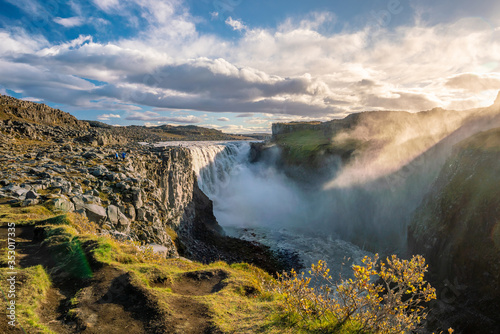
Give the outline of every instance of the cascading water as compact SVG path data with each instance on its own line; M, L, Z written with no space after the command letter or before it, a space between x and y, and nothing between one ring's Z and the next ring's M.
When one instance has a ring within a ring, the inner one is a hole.
M306 267L321 259L327 261L337 273L341 268L340 263L358 262L369 253L350 243L339 239L333 232L316 228L327 223L331 218L331 208L317 200L317 194L305 191L271 164L263 162L249 163L250 143L242 141L237 142L169 142L164 145L182 146L189 148L193 157L193 168L198 178L199 188L214 202L214 213L219 223L229 235L251 241L256 241L269 246L276 250L287 250L296 252ZM344 266L341 273L345 277L350 276L350 266Z

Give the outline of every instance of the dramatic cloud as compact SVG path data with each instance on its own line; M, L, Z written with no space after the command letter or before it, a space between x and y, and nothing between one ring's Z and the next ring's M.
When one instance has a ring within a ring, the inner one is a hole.
M46 16L45 24L61 28L81 27L83 34L66 40L60 32L54 40L46 38L42 29L14 25L0 29L0 84L2 88L49 102L62 104L69 110L99 110L105 114L96 116L110 120L116 111L126 112L125 121L154 122L201 123L203 119L193 115L167 116L141 110L155 108L170 111L236 113L227 123L260 124L268 129L270 122L282 119L329 119L360 111L385 109L419 111L437 107L463 109L491 105L500 87L500 28L497 23L477 18L469 18L430 24L422 20L419 11L414 22L389 28L372 22L335 29L341 17L327 11L306 13L298 17L288 17L274 26L256 27L248 20L243 21L210 9L205 19L194 16L184 1L136 0L121 2L116 0L94 1L90 10L76 2L71 2L71 10L53 17L41 2L33 0L7 1L28 15ZM230 37L201 29L208 24L219 25ZM117 22L123 23L125 33L121 35L103 34L116 28ZM267 118L257 114L270 114Z
M446 86L453 88L465 90L474 93L478 93L487 90L500 90L500 73L488 74L482 74L466 73L455 76L451 78L446 82Z

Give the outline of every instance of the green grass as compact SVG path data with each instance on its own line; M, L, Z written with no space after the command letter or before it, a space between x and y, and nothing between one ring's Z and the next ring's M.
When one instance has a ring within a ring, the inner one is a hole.
M27 207L14 206L7 204L0 204L0 225L4 225L8 223L13 222L17 224L15 225L31 224L36 221L48 218L54 215L49 209L42 205L29 206Z
M282 134L275 136L275 141L283 150L284 156L287 162L293 164L309 164L313 165L321 163L321 156L324 154L340 156L343 160L347 160L354 151L362 149L365 145L362 141L352 138L348 138L341 141L333 141L330 135L326 134L321 130L310 130L301 130Z
M35 266L23 269L17 269L16 296L16 322L29 333L35 332L40 333L53 333L46 325L41 323L37 311L38 306L44 301L47 293L51 285L51 281L49 276L41 265ZM4 295L7 290L7 284L6 280L8 275L6 267L0 270L0 286ZM6 305L4 298L2 304Z

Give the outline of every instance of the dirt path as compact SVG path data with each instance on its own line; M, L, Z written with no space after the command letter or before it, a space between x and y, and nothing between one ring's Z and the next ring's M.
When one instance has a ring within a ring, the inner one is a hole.
M154 295L143 287L133 284L130 274L108 265L94 265L92 279L71 279L62 273L52 271L56 264L52 254L38 243L33 241L34 233L34 226L18 226L16 239L17 243L17 262L20 267L24 268L40 264L51 274L52 284L44 301L37 310L40 320L56 333L64 334L77 333L97 334L104 333L125 333L129 334L150 333L200 334L220 332L213 327L207 306L197 301L193 297L217 292L224 288L223 280L229 276L223 271L205 271L186 273L174 284L169 284L175 294L168 301L172 314L161 313ZM13 331L9 328L4 328L3 321L0 327L0 333L24 333L20 329ZM6 227L0 227L0 238L5 239L7 232ZM156 286L165 285L165 282L156 282ZM76 295L78 304L71 303Z

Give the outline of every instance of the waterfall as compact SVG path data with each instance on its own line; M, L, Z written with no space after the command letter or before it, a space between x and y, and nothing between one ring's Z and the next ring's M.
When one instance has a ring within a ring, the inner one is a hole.
M250 148L249 142L244 141L232 142L210 141L205 141L189 142L185 141L183 142L171 142L159 143L158 145L180 146L188 148L192 155L192 162L193 168L198 180L198 185L203 192L212 199L218 195L220 189L226 186L229 181L230 176L241 163L245 165Z
M297 253L306 266L321 259L330 262L332 266L344 262L349 258L356 263L369 253L346 241L341 240L328 225L337 213L333 210L334 203L320 190L308 191L303 189L286 175L270 161L249 163L250 143L245 141L233 142L207 141L205 142L166 142L157 145L180 146L188 148L191 152L193 169L197 176L200 189L214 202L214 214L218 222L229 235L264 244L275 250L290 250ZM349 266L343 268L330 268L337 272L343 271L345 277L349 276Z

